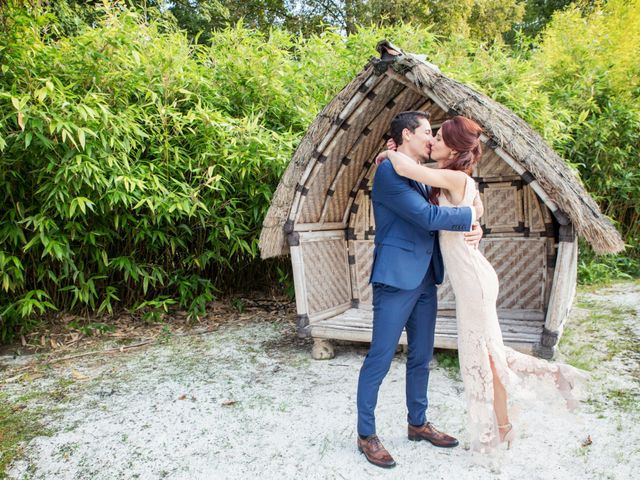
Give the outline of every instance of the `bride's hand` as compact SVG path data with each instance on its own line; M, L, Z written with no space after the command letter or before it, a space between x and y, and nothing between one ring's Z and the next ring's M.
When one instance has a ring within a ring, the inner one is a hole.
M386 150L379 153L375 160L376 165L378 165L384 160L390 157L388 155L389 152L390 151Z
M397 145L393 139L394 138L389 138L387 141L386 145L388 150L396 151L397 149Z

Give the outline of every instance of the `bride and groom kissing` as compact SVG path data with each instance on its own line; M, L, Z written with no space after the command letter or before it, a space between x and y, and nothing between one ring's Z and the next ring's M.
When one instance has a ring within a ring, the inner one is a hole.
M570 409L576 405L573 388L585 375L569 365L550 363L504 346L497 315L498 276L477 247L483 234L477 220L484 212L471 173L481 156L481 127L468 118L457 116L443 122L434 138L427 112L412 111L399 113L391 123L389 149L378 155L372 193L376 230L373 264L370 280L373 290L373 330L370 348L360 371L357 392L357 447L372 464L386 469L397 464L376 434L375 413L379 388L390 367L403 328L407 334L406 383L407 431L409 441L428 441L437 447L456 447L459 441L440 431L427 419L429 367L433 352L437 305L437 285L442 283L445 267L455 295L460 371L464 386L467 409L467 426L472 450L487 453L504 444L509 447L516 433L509 417L508 401L523 376L534 375L550 382L564 397ZM430 158L438 164L438 170L421 165Z

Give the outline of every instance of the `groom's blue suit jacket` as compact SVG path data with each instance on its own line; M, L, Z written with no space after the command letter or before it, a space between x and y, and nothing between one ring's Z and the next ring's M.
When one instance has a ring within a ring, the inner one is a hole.
M437 230L464 231L470 230L472 219L471 207L449 208L441 208L428 203L428 192L423 186L396 173L390 161L385 160L378 167L373 181L372 198L375 220L375 244L373 265L370 282L384 284L404 290L417 289L426 273L432 259L436 284L443 282L444 268L437 235Z

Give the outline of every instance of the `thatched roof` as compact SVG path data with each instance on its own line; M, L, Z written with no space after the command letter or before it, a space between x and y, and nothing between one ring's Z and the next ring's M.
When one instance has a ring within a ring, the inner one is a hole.
M359 75L351 82L327 105L310 126L294 155L279 184L264 222L259 245L262 257L267 258L287 253L286 234L292 231L292 206L298 208L300 191L306 194L311 187L318 164L339 164L351 144L333 156L324 150L336 150L335 145L327 147L345 126L360 128L360 138L350 140L354 146L372 132L365 122L372 117L380 115L380 110L366 107L375 103L357 99L365 94L367 98L375 98L376 94L369 88L376 83L377 92L391 91L380 87L384 82L403 86L422 101L429 100L439 110L449 116L463 115L473 119L481 125L486 135L485 144L506 161L536 192L550 209L560 224L572 223L578 234L588 242L597 254L620 252L624 247L621 236L584 188L580 180L551 147L525 122L507 108L471 88L445 76L434 66L383 41L377 46L382 58L373 58ZM383 145L382 135L375 143L369 142L366 151L361 148L355 159L366 171L372 158ZM394 114L411 108L395 99L399 96L395 91L384 108ZM332 196L338 175L330 188Z

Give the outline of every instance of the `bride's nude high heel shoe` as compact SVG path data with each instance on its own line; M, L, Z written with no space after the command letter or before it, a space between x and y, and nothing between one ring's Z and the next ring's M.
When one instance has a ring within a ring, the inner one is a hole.
M500 430L500 437L502 443L507 442L507 449L510 449L512 443L515 439L515 431L511 422L503 425L498 425L498 429ZM506 431L503 435L502 433L505 429Z

